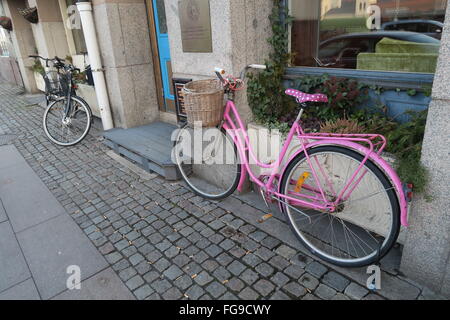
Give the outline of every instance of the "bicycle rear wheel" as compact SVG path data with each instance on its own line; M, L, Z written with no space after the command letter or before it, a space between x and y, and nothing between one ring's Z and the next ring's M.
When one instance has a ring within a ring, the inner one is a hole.
M400 209L395 189L385 175L373 162L368 160L360 173L365 172L364 176L351 194L349 198L340 202L335 213L313 209L295 202L281 203L282 210L285 214L294 232L303 245L314 254L324 260L339 266L348 267L361 267L375 263L385 255L390 250L397 240L400 229ZM324 146L310 150L309 154L311 161L311 166L304 153L299 154L289 165L281 181L280 193L312 203L323 202L319 186L324 190L327 200L334 202L364 159L362 155L352 150L335 146ZM318 176L318 182L314 179L312 167ZM299 183L302 177L307 177L303 184Z
M187 125L177 131L172 157L175 164L176 163L184 181L194 193L206 199L213 200L221 200L231 195L236 189L239 183L241 172L241 166L235 144L230 136L223 131L216 128L193 128Z
M89 132L92 122L92 116L90 108L84 100L76 96L72 96L70 102L71 104L69 112L66 116L65 111L67 101L67 97L62 97L51 103L47 108L44 114L43 125L45 133L50 140L54 143L61 146L74 146L83 140Z

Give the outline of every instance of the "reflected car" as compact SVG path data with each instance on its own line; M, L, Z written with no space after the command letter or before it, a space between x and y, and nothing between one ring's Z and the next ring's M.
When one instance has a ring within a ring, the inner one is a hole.
M442 36L442 33L444 25L442 22L431 20L422 20L416 19L418 20L402 20L387 22L382 25L381 29L387 31L407 31L421 33L432 37L440 40Z
M419 43L435 44L439 45L440 41L432 37L420 33L397 31L374 31L376 32L358 33L354 33L337 36L324 41L320 44L320 48L318 57L314 58L318 66L322 67L337 68L356 69L357 65L357 56L361 53L375 53L377 43L384 38Z

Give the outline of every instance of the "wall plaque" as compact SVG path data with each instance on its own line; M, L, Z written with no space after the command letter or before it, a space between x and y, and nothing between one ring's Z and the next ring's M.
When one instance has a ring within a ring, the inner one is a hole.
M183 51L188 52L207 53L213 51L212 44L211 19L210 12L210 5L209 0L179 0L178 4L181 32Z
M182 91L185 85L186 84L192 81L192 79L173 78L173 84L175 99L177 118L178 118L178 122L181 122L186 121L187 117L186 111L185 109L184 96L182 95Z

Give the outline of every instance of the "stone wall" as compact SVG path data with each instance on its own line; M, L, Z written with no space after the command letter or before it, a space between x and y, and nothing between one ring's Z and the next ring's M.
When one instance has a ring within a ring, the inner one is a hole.
M401 270L409 277L445 295L450 297L450 186L450 128L449 124L450 114L450 66L448 62L450 58L450 4L447 10L445 25L437 70L435 78L432 96L432 102L430 106L422 154L422 162L429 169L430 181L427 192L431 199L421 196L414 203L410 218L411 227L409 229L407 240L404 250Z
M0 57L0 80L15 84L21 86L23 85L18 65L14 57Z
M146 7L144 0L93 0L94 16L105 73L114 121L116 127L128 128L148 124L158 119L159 115L153 66Z
M14 53L22 76L24 88L28 92L37 92L36 82L34 78L34 74L30 68L33 64L32 58L31 60L27 56L36 53L36 47L32 30L29 22L26 21L19 13L17 8L27 7L25 0L5 0L3 2L6 15L11 18L13 25L13 30L11 33L11 37L14 49Z
M171 52L172 66L174 77L199 79L214 77L214 67L224 68L228 73L238 76L240 72L246 65L254 63L264 63L270 51L270 46L266 43L272 29L268 17L271 11L273 0L234 0L230 1L216 0L210 0L210 6L212 29L213 53L184 53L182 46L180 24L178 13L178 0L166 0L165 2ZM236 102L243 117L247 120L251 120L251 114L246 99L245 91L238 94Z

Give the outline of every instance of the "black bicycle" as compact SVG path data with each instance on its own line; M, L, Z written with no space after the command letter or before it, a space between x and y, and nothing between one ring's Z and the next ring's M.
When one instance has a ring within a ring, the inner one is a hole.
M68 63L63 59L56 57L52 59L45 58L37 55L33 55L29 58L42 59L45 63L47 70L43 76L45 83L45 96L47 107L44 114L43 125L45 133L50 140L54 143L61 146L74 146L83 140L89 132L92 122L92 112L90 107L86 101L80 97L76 95L76 85L74 81L74 75L81 72L79 69ZM52 67L52 70L47 69Z

